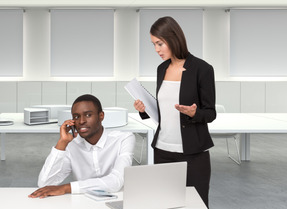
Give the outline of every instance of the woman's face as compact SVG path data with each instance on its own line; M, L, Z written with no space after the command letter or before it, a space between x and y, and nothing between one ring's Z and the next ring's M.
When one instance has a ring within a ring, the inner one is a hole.
M162 40L152 35L151 36L151 41L153 44L155 48L155 50L163 60L167 60L171 58L172 57L172 53L167 44Z

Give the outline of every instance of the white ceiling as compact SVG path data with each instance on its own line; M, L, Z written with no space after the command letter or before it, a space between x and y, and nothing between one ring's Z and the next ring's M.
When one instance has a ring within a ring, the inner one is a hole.
M134 7L138 8L143 7L187 7L185 6L194 7L287 7L287 0L0 0L0 7L52 7L56 6L65 7L81 6L86 7L86 6L105 7Z

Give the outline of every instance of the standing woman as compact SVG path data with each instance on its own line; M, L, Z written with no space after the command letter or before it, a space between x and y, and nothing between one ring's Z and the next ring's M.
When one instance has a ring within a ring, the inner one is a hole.
M204 61L192 55L188 51L184 34L178 23L171 17L162 17L155 22L151 27L150 31L151 39L156 51L164 62L158 66L157 73L157 83L156 94L159 118L159 124L152 143L154 150L154 163L162 163L186 161L188 163L187 174L187 186L194 186L208 208L208 196L211 172L210 157L208 149L213 146L213 142L209 133L207 123L211 122L216 118L215 103L215 84L213 67ZM145 111L145 107L141 100L136 100L134 104L135 109L139 111L142 119L150 118Z

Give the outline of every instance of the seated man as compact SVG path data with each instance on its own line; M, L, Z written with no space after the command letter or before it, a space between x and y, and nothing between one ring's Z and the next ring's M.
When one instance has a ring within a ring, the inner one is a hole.
M132 160L135 138L131 132L109 131L102 126L102 122L104 118L104 113L102 109L100 101L95 97L89 94L78 97L73 103L71 112L73 119L65 121L60 128L60 138L55 147L53 147L40 173L37 186L42 187L28 196L35 199L36 197L43 198L48 196L61 195L67 193L77 194L78 193L83 193L88 189L98 189L113 192L119 191L123 185L124 177L124 167L132 165ZM67 184L59 185L71 172L75 181L71 182ZM74 138L69 132L73 125L76 130Z

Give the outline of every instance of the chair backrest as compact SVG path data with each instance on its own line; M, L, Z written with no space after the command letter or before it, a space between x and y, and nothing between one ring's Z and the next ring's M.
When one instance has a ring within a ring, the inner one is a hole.
M216 138L214 137L219 138L233 137L237 134L235 133L222 133L220 134L215 133L211 134L213 138ZM226 111L225 112L225 107L223 105L217 104L215 106L217 114L218 113L225 113Z
M217 104L215 106L217 114L218 113L225 113L226 111L225 112L225 107L223 105Z

